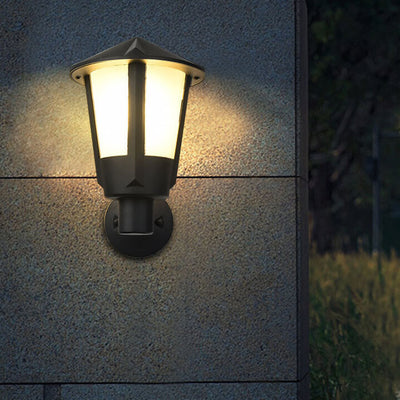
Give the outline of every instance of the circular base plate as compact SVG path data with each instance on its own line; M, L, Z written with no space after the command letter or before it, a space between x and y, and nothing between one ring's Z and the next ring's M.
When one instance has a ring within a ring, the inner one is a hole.
M108 241L116 250L125 255L132 257L146 257L153 254L162 248L168 241L171 235L173 226L173 218L169 205L163 200L155 200L153 216L154 220L154 230L152 234L142 234L121 235L118 230L118 225L119 205L117 200L113 200L110 204L106 212L104 223L105 230Z

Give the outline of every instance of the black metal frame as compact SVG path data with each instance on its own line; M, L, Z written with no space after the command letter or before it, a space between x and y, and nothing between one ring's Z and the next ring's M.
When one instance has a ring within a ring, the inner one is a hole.
M192 85L200 83L204 78L204 68L166 50L161 48L150 42L141 38L135 37L106 50L78 63L74 64L71 68L70 73L71 78L80 84L84 84L84 76L101 67L113 65L120 65L121 61L125 60L134 61L141 61L147 63L155 62L158 64L162 63L163 65L178 69L193 77Z
M180 155L182 139L183 135L184 124L188 99L189 91L192 79L191 75L186 75L184 88L184 92L181 107L180 113L179 128L178 132L176 148L175 152L173 169L171 177L171 189L175 185L176 181Z

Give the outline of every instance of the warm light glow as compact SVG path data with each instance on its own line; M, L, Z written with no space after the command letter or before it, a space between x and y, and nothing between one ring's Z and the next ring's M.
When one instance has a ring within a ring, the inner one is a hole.
M180 115L181 105L183 97L185 78L185 73L176 69L154 65L146 65L146 72L145 113L145 155L164 157L174 159L175 153Z
M95 116L100 158L115 156L122 156L127 155L128 151L128 65L119 65L100 69L91 72L90 76Z

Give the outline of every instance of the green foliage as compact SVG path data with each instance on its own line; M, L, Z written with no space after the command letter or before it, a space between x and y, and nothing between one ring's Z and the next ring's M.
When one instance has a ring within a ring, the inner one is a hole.
M339 253L332 255L313 255L310 260L310 347L311 399L359 400L378 399L382 400L395 398L395 382L400 383L400 325L399 321L400 301L400 259L393 255L382 260L381 269L378 269L376 260L365 253L349 255Z
M308 0L309 30L310 166L310 208L313 219L312 239L316 242L319 252L332 251L336 239L340 249L355 250L360 240L369 234L371 222L371 182L367 172L366 164L371 155L373 126L381 132L397 130L399 125L397 119L400 103L400 53L397 48L400 41L400 5L398 0ZM394 191L393 179L387 177L387 170L382 169L382 198L385 213L393 212L394 204L393 199L400 199L400 190ZM400 159L397 155L386 152L383 144L382 149L383 158L398 171L400 167ZM400 139L382 139L391 142L389 146Z

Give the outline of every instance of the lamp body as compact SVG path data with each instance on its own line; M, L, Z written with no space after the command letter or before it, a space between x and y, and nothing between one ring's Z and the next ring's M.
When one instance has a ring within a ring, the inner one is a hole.
M85 85L86 91L97 177L98 183L103 187L105 196L118 202L118 207L112 207L108 212L115 213L118 208L118 215L107 219L113 226L105 232L111 229L117 230L117 235L146 236L148 241L157 236L156 229L169 230L168 239L172 229L172 216L165 215L165 206L157 206L157 218L154 212L154 201L165 200L176 181L188 95L191 84L204 78L204 70L199 67L140 38L135 38L105 51L72 67L71 76L74 80ZM143 255L143 251L127 251L126 238L124 238L124 253L130 255ZM163 221L170 221L170 227Z
M173 144L173 157L150 155L145 154L146 138L146 129L145 118L159 119L159 116L154 112L151 116L146 116L146 100L145 96L146 65L140 62L132 62L129 66L128 84L129 88L127 102L128 106L127 120L128 118L126 137L126 154L101 157L101 146L100 139L97 129L98 125L95 110L90 76L85 77L88 104L96 166L97 177L99 184L103 187L106 197L113 199L124 197L148 197L156 199L167 198L170 189L175 183L184 123L185 113L191 76L184 77L184 85L180 107L177 111L177 117L178 122L175 138L172 138ZM160 141L162 140L163 132L159 131Z

